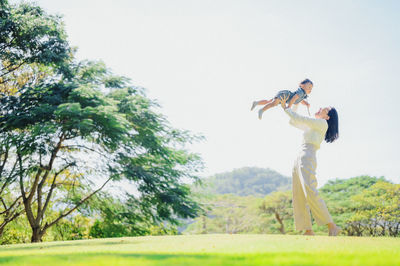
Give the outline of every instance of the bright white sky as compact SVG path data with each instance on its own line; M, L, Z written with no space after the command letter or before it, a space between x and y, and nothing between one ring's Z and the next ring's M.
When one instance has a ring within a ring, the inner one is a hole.
M400 1L346 1L328 1L184 0L100 0L41 0L36 2L50 12L63 15L70 42L79 48L78 56L82 59L103 60L115 73L131 77L133 84L147 88L148 96L162 104L162 110L173 126L203 134L208 140L190 147L192 151L200 153L207 167L202 177L244 166L268 167L289 176L301 142L302 132L289 126L286 114L278 107L265 113L262 121L258 120L256 111L250 112L252 100L272 97L279 89L296 89L301 79L310 78L315 84L309 99L313 113L323 106L336 106L340 119L340 139L332 144L323 144L318 152L317 176L320 185L333 178L347 178L365 174L384 177L400 183L400 123L398 103L400 96L400 18Z

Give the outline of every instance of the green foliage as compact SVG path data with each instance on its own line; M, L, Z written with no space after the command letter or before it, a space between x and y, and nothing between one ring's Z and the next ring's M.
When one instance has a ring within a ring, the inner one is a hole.
M254 195L252 196L262 197L274 191L282 191L290 189L291 185L291 179L276 172L270 169L266 169L254 167L245 167L243 168L236 169L230 172L222 173L203 180L204 186L203 188L198 188L199 192L215 194L227 194L229 193L241 196Z
M50 75L55 75L55 72L62 73L70 57L71 51L67 42L63 24L59 17L46 14L42 8L30 3L23 3L11 6L8 1L2 0L0 6L0 95L1 103L12 107L29 109L28 102L20 103L19 98L20 89L30 86L35 86L42 82ZM17 175L16 167L9 166L10 157L15 157L15 143L24 139L23 132L19 130L12 131L8 129L16 129L21 122L20 117L9 118L8 126L0 125L0 188L0 198L2 202L0 230L0 236L5 227L9 223L18 217L24 211L20 209L23 197L16 192L15 179ZM49 107L44 105L39 109L33 110L42 114ZM3 119L4 109L0 113L0 119ZM26 116L24 121L29 121L31 117ZM28 136L24 141L33 141ZM22 154L28 150L18 150Z
M9 67L4 68L0 71L0 75L3 79L0 83L5 82L8 75L20 67L25 64L38 63L47 65L60 66L59 70L63 69L62 65L69 59L71 51L68 44L66 35L63 24L60 17L49 15L40 7L31 3L23 3L16 5L11 5L6 1L1 1L0 18L0 62L9 61Z
M110 210L110 215L105 215L100 228L108 235L135 235L147 233L149 229L133 226L143 221L157 227L163 222L177 224L177 219L194 217L201 207L191 197L190 188L181 181L198 180L196 173L203 167L199 156L185 150L186 144L203 139L187 131L174 129L162 115L156 112L157 104L147 98L143 90L128 83L130 79L112 74L101 61L86 61L76 62L69 48L61 19L47 14L38 6L31 4L9 5L7 1L3 1L0 13L0 57L2 68L0 83L9 82L8 78L12 73L25 74L21 67L26 66L26 72L32 74L21 81L16 92L12 85L3 88L0 97L0 143L6 143L9 148L0 152L1 166L0 181L7 180L6 186L21 197L27 219L32 230L32 241L40 241L49 229L59 223L61 238L83 237L84 233L76 229L75 221L64 219L105 187L110 182L123 180L137 187L139 195L130 195L122 209ZM43 75L33 78L36 70ZM131 210L138 210L141 215ZM128 229L122 227L130 225Z
M390 236L400 236L400 185L380 180L369 188L352 197L352 199L355 203L356 210L357 210L347 222L346 230L349 235Z
M378 178L369 176L359 176L347 179L341 179L331 180L327 182L324 186L320 188L320 193L322 198L324 199L331 214L334 218L335 223L336 223L346 231L346 224L353 215L357 210L356 203L352 197L356 195L361 193L366 189L372 186L376 183L385 179L382 177Z
M176 226L165 221L160 223L153 219L151 215L147 210L142 208L141 202L137 199L132 197L132 195L127 195L127 198L123 200L111 196L105 193L101 193L91 200L87 207L90 208L89 212L97 217L94 223L90 228L90 237L98 238L130 236L149 235L154 235L177 234Z
M347 179L341 179L329 180L321 189L320 187L320 192L324 194L324 196L328 197L331 199L345 199L349 197L359 193L363 190L370 187L379 181L383 181L385 179L382 177L378 178L369 176L360 176Z
M269 219L259 211L259 207L262 203L262 199L257 197L251 196L242 197L231 194L225 194L221 195L216 195L212 196L205 202L202 203L208 207L209 211L195 219L187 228L183 233L204 233L227 233L231 234L242 233L264 233L271 232L269 226Z
M197 201L201 203L205 210L200 216L193 220L186 221L187 228L184 226L181 230L186 233L279 233L281 226L274 215L267 213L259 208L263 203L263 197L271 192L279 190L286 190L290 188L290 179L272 170L253 167L245 167L229 172L215 175L215 176L202 180L202 184L194 186L194 190ZM289 228L294 223L287 219L282 222ZM291 228L287 232L292 233Z
M9 244L24 243L29 243L30 241L31 232L29 224L25 216L21 216L19 217L8 224L0 238L0 244L3 245Z
M274 192L266 196L260 207L261 211L267 214L272 214L276 219L279 224L279 230L282 234L286 234L285 225L285 220L291 219L293 214L292 207L292 191L287 191L283 192L279 190L278 192ZM291 230L291 228L288 229Z
M52 238L51 240L58 241L72 240L89 239L89 231L93 223L91 218L78 214L74 216L67 219L66 218L62 219L51 228L48 233Z
M162 224L158 225L155 225L151 226L149 230L149 234L154 236L169 235L177 235L178 233L176 226L172 225L167 225Z
M367 176L361 176L352 178L331 180L319 189L321 196L325 201L334 220L343 230L346 235L397 235L400 228L398 208L400 200L397 193L397 186L386 181L383 177L379 178ZM248 201L249 197L243 197L226 194L218 195L206 193L211 190L198 191L197 199L203 203L208 211L194 220L186 221L189 225L183 233L220 233L225 232L244 233L257 232L297 234L294 230L291 199L292 199L291 191L278 191L267 195L263 200L254 198ZM313 229L317 234L326 234L327 226L317 226L314 222ZM251 222L252 227L238 226L236 230L226 231L233 220L239 225L245 225ZM242 191L239 185L238 190ZM257 202L256 206L252 205Z
M94 238L116 237L127 236L134 236L149 234L149 228L151 225L151 221L145 217L140 210L140 206L135 206L135 208L131 208L132 206L123 202L119 199L103 193L103 197L98 197L88 205L98 217L90 229L90 236Z
M168 220L175 222L177 217L193 217L200 208L190 197L190 188L181 182L182 178L196 179L195 173L202 166L197 155L189 153L181 147L198 138L185 131L173 130L162 116L152 111L153 103L134 88L116 88L110 93L104 93L97 86L97 76L85 74L84 84L80 85L80 75L70 81L65 79L52 84L44 83L37 87L21 89L19 97L9 96L2 98L0 128L5 132L23 131L24 135L14 140L16 158L20 161L20 170L26 173L22 181L30 195L37 192L43 203L53 193L54 199L59 198L69 209L54 220L47 222L40 234L71 212L94 193L89 191L90 183L83 183L85 174L91 176L95 171L99 175L109 175L108 181L125 179L135 183L141 195L139 199L141 208L153 214L151 218L159 221ZM104 163L89 173L85 170L86 166L80 159L81 153L94 154ZM30 222L45 220L46 209L37 212L43 217L35 218L27 205L32 204L32 198L24 200ZM57 176L68 170L77 182L57 182ZM79 69L71 72L79 73L92 71ZM93 71L97 73L103 73L96 67ZM93 83L89 84L88 77L93 78ZM48 195L41 191L47 187ZM36 181L28 183L33 177ZM47 160L46 167L41 167ZM48 206L39 205L40 208Z

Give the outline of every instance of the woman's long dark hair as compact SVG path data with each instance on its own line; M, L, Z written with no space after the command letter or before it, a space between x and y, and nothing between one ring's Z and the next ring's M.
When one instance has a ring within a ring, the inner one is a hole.
M339 123L338 119L338 115L336 109L332 107L328 113L329 118L330 117L328 121L327 119L328 127L325 137L325 141L328 143L334 142L339 136L339 130L338 123Z

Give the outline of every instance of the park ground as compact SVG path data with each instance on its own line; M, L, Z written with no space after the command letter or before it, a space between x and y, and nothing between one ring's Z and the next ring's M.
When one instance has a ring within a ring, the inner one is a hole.
M377 237L373 238L361 237L337 237L315 236L285 235L265 235L255 234L239 235L213 234L209 235L150 236L69 241L28 244L5 245L0 247L0 265L7 265L91 265L95 266L104 265L197 265L205 266L212 265L400 265L400 238Z

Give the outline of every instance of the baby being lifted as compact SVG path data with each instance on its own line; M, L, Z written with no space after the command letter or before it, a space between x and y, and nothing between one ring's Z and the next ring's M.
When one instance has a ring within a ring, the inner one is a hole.
M299 89L294 92L287 90L282 90L277 93L275 97L269 100L254 101L252 105L251 110L252 110L258 105L266 105L261 109L259 110L258 115L259 119L261 119L264 112L265 111L272 107L274 107L280 104L282 99L287 99L289 109L293 104L303 103L302 104L306 105L309 110L310 104L305 100L311 92L313 87L312 81L308 79L304 79L299 85Z

